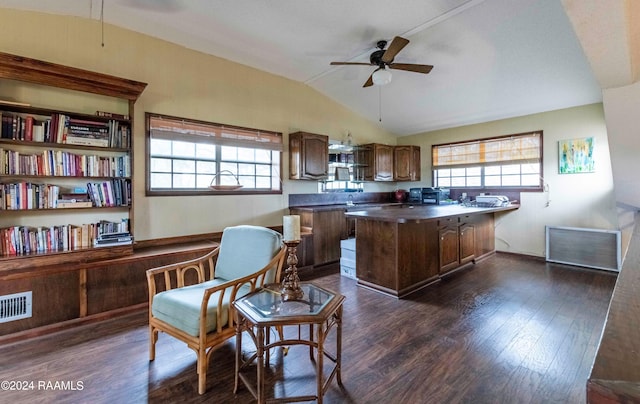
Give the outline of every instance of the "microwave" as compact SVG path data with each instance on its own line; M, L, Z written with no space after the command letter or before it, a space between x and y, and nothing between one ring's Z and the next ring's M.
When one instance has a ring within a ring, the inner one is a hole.
M438 188L428 187L422 188L410 188L408 201L409 203L424 204L432 204L437 205L442 204L445 200L449 199L450 195L449 189Z

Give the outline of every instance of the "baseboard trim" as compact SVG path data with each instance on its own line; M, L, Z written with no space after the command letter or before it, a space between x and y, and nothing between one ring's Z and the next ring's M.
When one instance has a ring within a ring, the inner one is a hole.
M121 316L140 312L148 309L148 302L135 305L82 317L39 327L2 336L0 336L0 345L7 345L38 337L55 333L79 326L98 322Z

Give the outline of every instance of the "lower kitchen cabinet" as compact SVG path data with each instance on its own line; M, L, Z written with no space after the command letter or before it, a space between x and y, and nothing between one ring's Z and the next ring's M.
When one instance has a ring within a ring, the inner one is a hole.
M359 284L373 288L396 297L402 297L438 279L438 257L437 253L438 233L435 221L412 221L404 223L370 220L358 220L356 239L356 273Z
M475 224L466 222L461 222L458 228L459 234L459 262L461 266L467 263L475 260L476 241L475 228Z
M290 215L300 215L300 224L304 231L310 232L309 236L303 238L301 245L298 248L299 251L298 256L299 261L303 261L308 265L316 267L337 262L339 261L341 252L340 241L345 235L345 223L344 208L340 208L323 210L315 210L290 208ZM304 257L300 256L302 252L306 253Z
M460 265L459 260L459 237L457 221L452 217L445 222L452 221L444 225L443 226L440 222L438 226L439 246L439 272L444 273L454 269Z
M476 259L477 251L476 243L477 239L476 231L476 217L471 215L445 218L438 221L440 268L441 274L451 271L467 263L472 262Z
M477 209L464 214L459 214L460 207L422 207L418 209L388 209L366 212L347 212L346 216L356 219L356 271L358 284L399 298L409 294L438 280L453 271L468 265L495 252L494 213L498 211L514 210L519 207Z

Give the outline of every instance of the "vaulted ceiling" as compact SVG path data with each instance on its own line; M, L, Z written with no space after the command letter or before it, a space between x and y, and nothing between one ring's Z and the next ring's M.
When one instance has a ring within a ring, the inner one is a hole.
M395 2L376 0L104 0L49 0L0 0L0 7L23 9L95 19L152 36L304 83L398 136L599 102L604 87L626 84L635 79L627 38L631 35L625 17L632 1L616 0L404 0ZM435 66L429 74L393 70L391 84L362 88L375 67L371 66L330 66L331 61L368 62L378 40L391 40L396 35L411 41L395 58L395 62L428 64Z

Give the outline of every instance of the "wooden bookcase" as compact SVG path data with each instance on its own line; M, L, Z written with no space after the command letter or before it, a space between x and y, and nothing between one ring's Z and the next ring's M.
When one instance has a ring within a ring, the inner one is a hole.
M129 223L129 230L133 235L133 149L132 145L134 104L147 85L144 83L52 63L4 53L0 53L0 85L0 101L0 111L5 118L0 145L0 182L6 190L10 189L14 199L18 194L20 205L5 192L0 228L24 226L30 228L74 225L93 224L103 221L117 222L116 217L125 218ZM0 270L88 262L132 253L131 245L95 248L85 244L72 247L67 244L60 249L54 247L43 250L0 255ZM57 192L68 192L87 187L88 183L103 185L104 195L95 195L108 203L72 204L62 208L52 201ZM39 106L38 89L66 100L61 109ZM74 135L68 124L80 126L84 123L91 134ZM126 113L99 116L97 112L105 110L111 105ZM44 139L32 128L41 126L50 126L49 136ZM90 104L93 96L97 100L95 108ZM69 100L78 99L77 108ZM15 99L24 92L26 99ZM7 94L3 93L6 88L15 90ZM30 88L23 92L21 86ZM8 206L7 198L14 205ZM95 129L103 125L105 129Z

